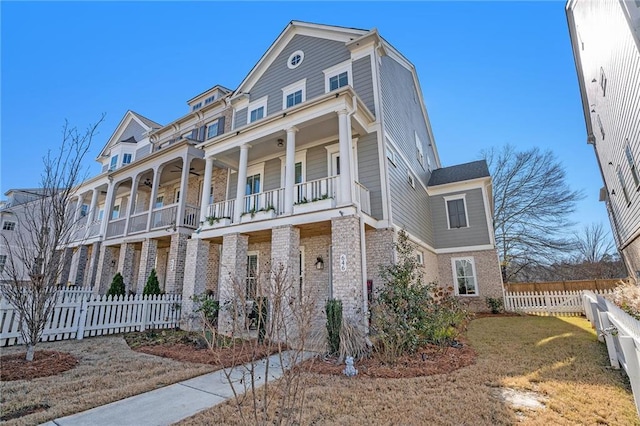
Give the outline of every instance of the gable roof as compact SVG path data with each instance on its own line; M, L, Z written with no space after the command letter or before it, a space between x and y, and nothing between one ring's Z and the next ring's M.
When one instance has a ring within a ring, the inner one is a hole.
M134 121L144 128L147 133L154 129L160 128L163 126L158 123L130 110L128 110L123 117L113 133L106 143L96 159L99 162L101 157L107 156L109 148L119 142L120 137L126 129L129 124Z
M307 35L326 38L347 43L369 32L368 30L359 29L304 22L300 21L290 21L289 23L256 64L242 81L234 92L233 97L248 92L253 85L267 69L271 63L281 52L296 34Z
M491 176L485 159L476 161L448 167L437 169L432 172L428 185L429 186L434 186L487 177Z

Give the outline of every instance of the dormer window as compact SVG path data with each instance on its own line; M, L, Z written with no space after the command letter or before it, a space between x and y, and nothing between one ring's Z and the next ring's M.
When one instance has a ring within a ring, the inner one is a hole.
M123 161L122 159L123 166L127 164L130 164L132 160L132 154L128 153L124 153L126 154L123 154Z
M109 170L112 171L116 169L117 168L118 160L118 155L115 155L111 157Z
M202 106L202 102L197 102L199 103L194 104L192 108L192 111L195 111L201 108Z
M205 99L204 104L207 105L213 102L216 98L215 94L211 96L210 96Z

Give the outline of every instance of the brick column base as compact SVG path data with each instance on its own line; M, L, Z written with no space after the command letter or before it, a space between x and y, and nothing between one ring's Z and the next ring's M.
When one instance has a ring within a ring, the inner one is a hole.
M118 271L122 274L125 286L125 291L127 292L136 290L136 283L133 282L134 278L134 265L135 245L131 243L124 243L120 245L120 250L118 264L119 266Z
M198 315L194 313L194 304L191 296L204 294L207 286L207 274L210 245L209 241L198 239L192 239L187 242L183 290L182 291L182 318L185 329L189 330L193 330L197 329L201 326Z
M187 242L189 238L189 234L174 233L171 237L171 243L169 251L169 264L167 269L166 288L166 293L181 293L184 279L184 270L186 255Z
M244 293L244 288L247 271L248 236L236 233L223 236L223 241L221 259L220 263L219 298L221 309L219 316L218 331L224 334L230 334L241 331L244 327L244 314L245 306L243 306L246 299L242 294L238 295L237 291ZM228 308L235 306L236 310L235 314Z
M270 288L267 292L269 303L270 313L267 324L270 337L275 340L285 341L285 335L293 339L290 343L294 344L295 339L300 333L300 329L303 325L295 320L301 316L294 316L292 309L301 308L298 293L300 262L299 252L300 248L300 229L289 225L272 228L271 259L271 277ZM289 301L295 299L298 303L291 305Z
M358 324L365 325L366 312L363 312L364 303L362 261L360 229L360 219L354 215L331 219L332 241L332 274L333 298L342 300L343 308L343 318Z
M142 294L148 278L152 270L155 266L157 254L157 247L158 241L155 239L145 239L142 244L141 256L138 275L138 279L136 293Z

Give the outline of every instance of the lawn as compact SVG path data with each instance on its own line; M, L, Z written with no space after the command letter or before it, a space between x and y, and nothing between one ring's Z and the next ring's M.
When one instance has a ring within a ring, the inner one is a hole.
M471 322L467 335L468 340L478 353L477 363L452 373L411 379L371 379L360 376L355 378L310 374L306 377L308 385L302 419L302 424L327 424L348 425L391 424L488 425L521 423L536 425L594 424L627 425L640 424L625 373L609 369L605 345L598 342L586 319L579 317L523 317L483 317ZM180 425L217 424L239 424L234 405L226 403L185 420ZM502 395L509 389L532 396L543 404L542 408L530 409L507 404Z

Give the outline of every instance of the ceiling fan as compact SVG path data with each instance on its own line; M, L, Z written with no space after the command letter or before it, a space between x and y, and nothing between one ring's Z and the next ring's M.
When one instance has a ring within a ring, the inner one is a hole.
M174 166L176 168L175 170L171 170L172 173L182 172L183 168L182 166L178 165ZM197 176L201 176L198 173L194 172L194 167L192 167L189 169L189 173Z

